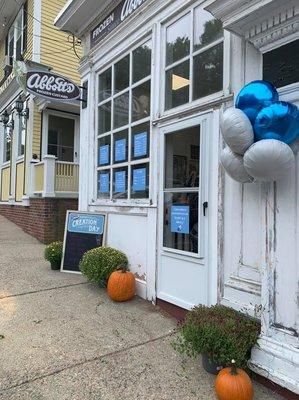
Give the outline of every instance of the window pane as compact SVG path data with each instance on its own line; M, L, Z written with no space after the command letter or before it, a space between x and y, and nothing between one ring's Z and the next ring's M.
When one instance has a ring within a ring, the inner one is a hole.
M189 76L189 61L187 61L171 69L166 72L166 92L165 104L166 110L189 102L189 87L190 83Z
M98 134L102 134L111 130L111 101L108 102L98 108Z
M110 163L110 151L111 141L111 137L112 136L108 135L98 140L98 166L102 166L109 165Z
M132 90L132 121L136 121L140 119L145 118L150 116L150 105L151 81L148 81L142 84L143 85L138 86Z
M117 94L118 92L123 90L129 86L129 62L130 58L128 54L127 56L115 64L114 69L114 93Z
M122 95L121 95L114 99L114 128L118 128L122 126L127 125L129 121L129 93L127 92Z
M150 127L149 123L145 123L134 127L132 129L132 140L131 144L132 146L131 155L131 159L134 160L145 158L149 157L150 139Z
M170 188L199 187L199 165L200 143L200 126L189 128L173 133L166 135L165 160L165 187Z
M194 80L193 99L197 99L222 90L223 86L223 43L221 43L214 47L213 47L202 53L201 53L194 57Z
M167 28L166 39L166 65L169 65L177 61L190 54L191 18L191 14L189 13L173 24Z
M198 193L190 193L187 192L183 193L164 193L164 246L169 248L191 252L198 253Z
M113 198L116 199L123 198L127 198L128 188L128 169L129 168L125 167L124 168L120 168L114 169L113 174Z
M151 43L150 41L134 50L133 53L133 83L134 83L142 79L151 74Z
M120 132L114 134L114 163L119 163L124 162L128 160L128 130Z
M110 171L108 170L98 171L98 197L101 198L110 198Z
M99 76L99 102L100 102L111 97L111 91L112 75L112 71L110 67L109 69L104 72L100 75Z
M195 51L209 44L223 36L223 30L221 21L217 20L208 12L204 10L200 7L196 7L194 15L194 49Z
M282 87L299 81L299 40L295 41L268 52L263 55L263 79L271 82L276 87Z
M148 198L149 194L149 167L148 163L144 164L141 164L135 165L131 167L131 198Z

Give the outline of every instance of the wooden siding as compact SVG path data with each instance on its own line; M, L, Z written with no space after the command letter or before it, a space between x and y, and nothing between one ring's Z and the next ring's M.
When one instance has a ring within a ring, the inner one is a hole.
M4 40L0 42L0 64L1 62L0 67L0 82L3 79L4 75L4 70L2 68L2 63L4 59L5 55L5 38Z
M21 162L16 165L16 190L15 199L17 202L21 202L24 192L24 162Z
M37 155L38 158L42 157L41 156L40 152L41 142L41 121L42 115L38 110L36 105L34 108L34 114L33 119L34 117L33 126L33 136L32 153Z
M28 0L28 9L27 28L27 48L23 56L25 60L30 60L32 59L33 45L33 18L29 15L34 15L34 0Z
M74 53L71 42L68 42L68 37L69 35L60 31L53 26L53 21L66 2L66 0L54 0L50 1L42 0L42 19L43 23L41 33L41 63L53 67L54 71L68 77L78 83L80 82L78 71L78 59ZM79 56L81 56L81 52L79 47L76 47Z
M9 200L10 190L10 167L5 167L7 168L3 168L1 172L1 195L1 201L7 201Z

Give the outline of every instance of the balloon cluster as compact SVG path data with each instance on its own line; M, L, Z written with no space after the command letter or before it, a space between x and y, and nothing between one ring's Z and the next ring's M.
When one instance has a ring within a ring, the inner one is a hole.
M243 87L236 100L235 108L229 108L221 115L220 127L227 146L221 153L221 163L228 174L235 180L243 183L257 181L276 181L283 177L295 165L294 148L294 143L299 136L299 108L290 103L279 101L279 96L275 87L269 82L258 80L250 83Z

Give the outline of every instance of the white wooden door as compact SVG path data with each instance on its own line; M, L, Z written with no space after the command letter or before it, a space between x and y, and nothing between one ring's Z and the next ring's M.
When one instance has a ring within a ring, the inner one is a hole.
M159 212L159 251L157 297L161 299L189 310L194 305L208 303L208 274L206 262L207 256L208 205L207 164L209 151L208 146L209 116L188 119L165 126L160 129L161 150Z

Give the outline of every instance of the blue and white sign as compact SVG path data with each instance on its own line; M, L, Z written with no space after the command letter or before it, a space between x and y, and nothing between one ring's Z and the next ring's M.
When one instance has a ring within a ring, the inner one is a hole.
M133 170L133 191L137 192L138 191L145 191L146 189L146 168L139 168L141 169L137 169Z
M125 139L115 140L115 161L117 162L126 160L126 144L127 140Z
M173 205L171 208L171 232L176 233L190 234L190 229L189 225L190 221L190 208L189 206L177 205Z
M100 146L99 151L99 165L104 165L109 163L109 145L103 145L105 146Z
M136 134L134 137L134 157L139 157L146 156L147 154L147 132L141 132L143 133Z
M115 187L114 189L115 193L125 193L126 191L126 172L124 171L120 171L115 173Z
M79 233L99 234L103 234L104 230L104 225L105 219L103 215L91 215L87 214L69 213L68 224L68 232Z
M99 192L102 193L109 193L109 173L104 173L106 174L100 174L99 181Z

